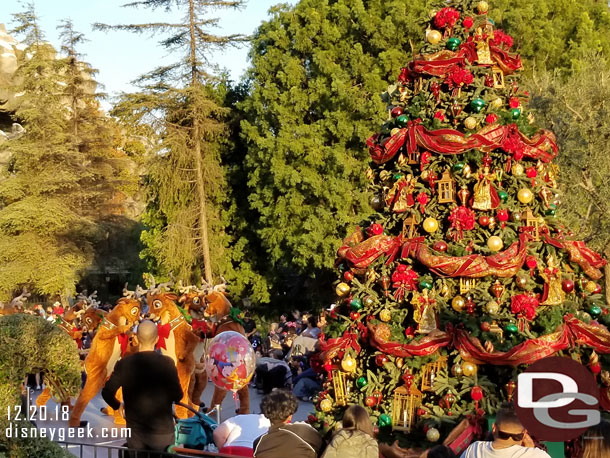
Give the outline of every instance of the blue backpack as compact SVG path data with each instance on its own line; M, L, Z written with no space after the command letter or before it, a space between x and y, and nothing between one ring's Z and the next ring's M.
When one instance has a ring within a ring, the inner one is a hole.
M203 450L206 446L214 443L213 438L213 433L218 425L217 422L208 416L182 403L176 403L195 413L193 417L185 419L181 419L177 420L175 428L175 445L183 444L184 448Z

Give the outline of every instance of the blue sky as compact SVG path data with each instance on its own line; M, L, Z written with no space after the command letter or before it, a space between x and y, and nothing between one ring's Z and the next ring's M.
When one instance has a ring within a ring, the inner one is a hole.
M128 0L38 0L34 2L48 41L59 49L59 43L56 27L61 19L72 18L76 30L85 34L90 41L83 45L81 51L86 55L85 60L100 71L96 79L105 86L104 91L113 96L122 91L128 92L134 88L129 83L139 75L151 70L160 64L175 61L156 43L160 39L126 32L106 32L93 31L91 24L97 22L112 24L119 24L170 21L177 17L168 17L164 10L152 11L132 8L121 8ZM294 0L249 0L245 9L234 11L213 11L209 16L221 18L219 26L213 33L220 34L251 34L261 22L268 18L268 11L271 6L280 3L294 3ZM248 47L247 42L241 49L230 48L213 56L213 62L228 70L234 80L238 80L243 74L248 65L247 57ZM0 23L4 23L9 31L12 27L12 14L23 10L20 0L1 0Z

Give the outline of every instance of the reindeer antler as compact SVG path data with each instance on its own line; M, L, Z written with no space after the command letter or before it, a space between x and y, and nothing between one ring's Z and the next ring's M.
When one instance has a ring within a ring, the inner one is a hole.
M24 288L21 294L13 299L10 303L9 305L14 308L18 306L23 308L23 306L26 301L31 295L32 294L28 293L26 289Z
M128 282L126 282L123 289L123 296L127 298L134 298L136 295L136 291L132 291L128 290Z
M221 276L222 283L219 284L214 286L212 288L214 292L219 292L224 293L226 292L227 282L225 278Z

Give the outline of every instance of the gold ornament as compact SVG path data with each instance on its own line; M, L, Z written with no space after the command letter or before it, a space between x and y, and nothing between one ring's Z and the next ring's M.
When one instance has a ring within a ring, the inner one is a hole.
M517 197L520 202L524 204L526 204L530 203L533 199L533 193L527 188L521 188L518 192Z
M429 170L425 170L421 173L421 177L423 180L427 180L429 176L430 173Z
M517 162L515 162L512 167L511 170L513 175L516 176L522 176L524 172L524 166L521 164Z
M351 288L350 287L347 283L343 282L340 282L336 287L336 292L337 296L342 297L346 296L349 292Z
M429 442L435 442L439 440L440 436L440 432L435 428L430 428L426 433L426 437Z
M493 236L488 239L487 244L488 248L493 252L497 252L501 250L503 247L503 242L501 238L497 236Z
M349 355L347 355L342 359L341 364L341 366L344 371L348 372L352 372L356 370L357 363L355 359Z
M476 9L479 14L484 14L488 11L489 7L488 3L485 1L483 0L476 4Z
M373 181L375 177L375 172L370 168L368 168L366 172L366 176L369 181Z
M547 269L540 269L540 276L545 282L546 298L541 305L562 305L565 299L565 292L562 286L562 274L560 268L561 267L559 262L555 260L554 256L550 255L547 258Z
M462 365L463 374L466 376L471 376L475 374L476 374L478 369L476 364L469 362L465 361Z
M379 174L380 179L383 181L388 181L391 176L391 174L390 172L386 170L382 170Z
M451 371L452 375L456 377L459 377L463 375L463 370L461 365L456 363L452 366Z
M477 124L477 119L473 117L469 116L464 120L464 124L466 128L471 130L475 128Z
M398 387L394 392L394 395L392 405L392 429L402 431L410 431L414 424L416 419L416 413L417 409L421 404L423 394L416 388L413 382L408 389L406 385Z
M466 301L463 297L458 295L454 297L451 304L453 309L458 312L462 312L465 306Z
M490 210L493 208L491 191L492 187L492 183L496 178L496 174L490 171L489 166L484 166L482 170L480 170L478 180L474 187L474 197L472 207L473 209L482 210Z
M400 131L402 129L395 127L397 128L393 128L390 132L390 135L393 136L397 135Z
M397 159L397 163L399 166L403 166L407 164L407 159L405 155L401 153L398 157Z
M437 220L431 217L427 218L423 221L423 227L426 232L431 233L435 232L438 229L439 225Z
M492 300L486 304L486 309L487 313L492 314L497 314L499 311L500 307L498 303L496 301Z
M490 102L490 109L493 110L497 109L501 107L503 103L502 99L499 97L496 98Z
M466 164L463 169L462 173L465 178L470 178L472 173L472 171L471 167L467 164Z
M426 38L429 43L434 45L439 43L442 39L442 35L439 31L435 30L431 30L427 32L427 34Z
M491 230L493 230L494 229L496 225L496 221L495 217L492 216L490 217L489 218L488 228Z
M389 322L391 319L391 313L389 310L385 309L383 309L379 314L380 320L384 322Z
M332 409L332 402L330 399L326 398L320 402L320 409L324 412L330 412Z
M397 358L395 362L397 368L402 368L404 364L404 359L402 358Z
M597 288L597 284L593 281L587 281L587 283L585 285L585 291L589 293L591 293Z

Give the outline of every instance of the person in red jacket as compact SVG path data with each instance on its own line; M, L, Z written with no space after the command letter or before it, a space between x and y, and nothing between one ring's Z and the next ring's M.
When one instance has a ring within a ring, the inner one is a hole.
M286 390L276 389L263 398L260 405L261 412L270 420L271 426L268 432L262 435L254 441L254 458L317 458L323 448L324 442L322 438L316 430L307 423L290 423L298 407L298 400L292 393Z

